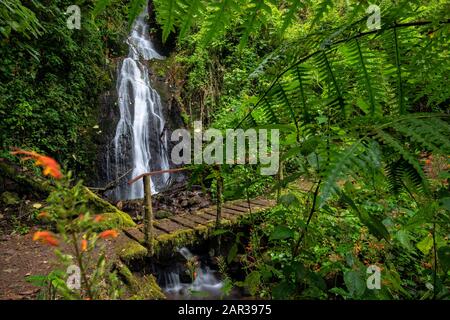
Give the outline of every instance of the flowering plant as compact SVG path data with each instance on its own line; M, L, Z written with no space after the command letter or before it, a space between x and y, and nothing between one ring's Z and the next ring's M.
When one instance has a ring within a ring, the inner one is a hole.
M87 206L88 199L81 181L74 184L72 180L71 173L63 174L59 164L52 158L30 151L17 149L11 154L23 156L22 160L34 160L34 165L42 167L44 175L54 179L54 188L47 199L47 207L37 217L49 223L54 230L41 230L34 232L33 241L38 241L46 245L53 246L60 263L67 268L67 272L51 272L50 284L53 288L53 294L46 298L81 299L111 299L118 298L121 294L120 282L115 272L107 272L108 268L106 259L105 240L117 238L119 234L117 230L111 229L100 231L105 228L102 222L106 218L102 215L90 213ZM49 283L35 276L29 279L36 284ZM103 242L103 246L99 249L99 242Z

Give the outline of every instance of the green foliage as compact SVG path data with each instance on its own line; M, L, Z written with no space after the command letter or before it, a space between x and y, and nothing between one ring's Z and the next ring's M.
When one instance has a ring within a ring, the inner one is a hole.
M95 142L97 131L93 128L97 123L98 98L101 93L110 89L113 85L109 68L113 68L112 59L123 54L123 38L127 32L126 24L123 20L125 14L119 2L108 8L107 15L100 15L96 26L89 17L88 12L91 2L60 0L49 3L42 1L21 2L12 1L21 7L13 10L18 15L25 11L31 16L26 18L28 26L33 26L33 16L42 26L41 32L29 33L27 28L9 32L7 37L0 40L0 54L2 58L0 69L0 136L2 155L8 157L6 153L11 146L15 146L43 152L52 155L59 161L67 164L80 175L92 173L97 149ZM69 30L66 25L66 8L74 3L81 6L81 30ZM2 2L0 8L7 4Z
M258 297L293 298L388 299L445 297L448 293L448 274L446 234L448 227L448 210L439 205L448 195L448 175L442 167L438 177L430 174L430 168L423 159L429 154L445 160L450 152L448 138L450 131L448 113L449 89L445 87L450 64L444 60L448 52L448 18L445 5L439 0L424 4L419 1L376 1L382 10L382 29L366 30L368 0L351 5L346 1L266 1L237 1L202 2L204 8L187 13L180 1L157 5L158 18L163 27L165 38L186 22L192 32L178 33L179 57L188 70L186 91L191 95L203 92L212 101L205 104L214 116L212 124L216 128L238 127L246 128L265 127L281 128L282 159L285 164L285 176L281 181L263 180L238 166L224 169L225 193L243 197L249 185L272 185L273 189L288 188L289 192L278 198L281 205L265 216L263 226L253 229L242 261L247 277L240 285ZM384 284L380 290L367 290L366 285L366 269L369 264L382 265ZM300 176L311 182L310 190L294 189ZM215 81L219 84L212 91L208 84ZM211 119L200 114L205 123L210 124ZM217 68L209 67L212 60ZM235 245L230 254L235 256Z
M44 29L34 13L30 9L23 5L20 0L4 0L0 5L0 34L7 39L11 34L11 32L19 33L28 39L37 38L41 35Z

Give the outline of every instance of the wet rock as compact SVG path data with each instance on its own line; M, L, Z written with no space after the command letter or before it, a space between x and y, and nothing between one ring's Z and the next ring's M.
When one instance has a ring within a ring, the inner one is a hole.
M188 207L189 204L187 200L182 200L180 204L180 206L184 208L184 207Z

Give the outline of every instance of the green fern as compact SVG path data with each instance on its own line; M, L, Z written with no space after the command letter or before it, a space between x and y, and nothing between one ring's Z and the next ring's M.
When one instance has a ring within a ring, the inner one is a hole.
M205 9L205 5L202 0L185 0L183 5L180 6L186 8L183 14L184 18L181 23L180 26L179 38L182 39L186 36L189 31L197 18L203 13ZM167 29L172 30L172 27L164 27L164 32ZM163 40L166 41L168 34L165 38L163 35Z
M95 5L92 11L92 14L94 18L96 17L106 9L108 5L112 4L115 0L97 0L96 2L95 0Z
M310 29L313 29L327 13L330 11L334 4L333 5L333 0L322 0L318 6L315 13L313 21L312 21Z
M328 102L326 105L331 108L334 108L335 105L339 106L341 114L345 118L346 113L345 106L345 100L340 88L336 75L332 67L331 62L325 50L321 53L315 60L315 63L319 71L319 75L320 79L323 83L327 85L329 91L327 95Z
M264 13L271 14L271 8L266 4L264 0L251 0L249 7L246 11L246 17L245 21L242 26L243 30L241 38L239 45L239 48L243 48L247 43L249 38L253 31L257 29L261 24L261 17Z
M398 139L396 139L388 133L387 133L382 130L376 130L376 139L377 139L394 150L399 153L404 160L416 171L417 175L421 178L422 184L426 190L427 188L427 179L420 164L415 155L411 154L409 150L402 146Z
M240 3L235 0L222 0L222 1L210 3L207 9L208 10L207 15L205 19L204 24L202 29L203 35L201 43L204 46L208 45L216 36L222 35L226 28L230 23L233 18L234 14L240 10Z
M302 8L309 4L309 1L291 0L288 1L288 8L285 13L283 17L283 24L279 32L281 34L283 34L287 28L291 25L295 18L298 11Z
M380 116L382 112L377 94L382 92L377 84L379 82L373 69L376 64L376 59L374 55L364 50L363 49L359 39L356 38L347 45L347 54L348 62L353 66L356 71L357 79L364 83L364 87L368 97L369 112L370 116Z

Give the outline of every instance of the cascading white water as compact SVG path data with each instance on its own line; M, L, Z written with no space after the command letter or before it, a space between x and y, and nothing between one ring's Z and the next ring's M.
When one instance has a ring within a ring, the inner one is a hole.
M111 173L108 167L108 179L114 180L132 168L131 178L146 172L169 169L168 150L168 139L162 109L161 99L157 92L151 85L146 65L140 60L163 59L156 51L149 37L148 27L146 22L147 8L135 21L128 39L129 51L128 57L123 62L119 69L117 82L118 104L120 111L120 117L113 142L114 146L114 160L115 166ZM113 192L113 197L120 200L143 198L143 184L137 181L130 187L125 184L118 186ZM168 184L169 173L152 177L152 194Z
M203 266L199 264L196 268L195 278L192 283L181 283L180 276L177 272L171 272L163 274L164 291L172 297L170 298L181 299L185 299L190 298L193 292L203 293L209 297L221 297L223 293L222 292L223 283L216 277L214 271L207 266ZM188 261L196 260L197 259L185 246L177 251Z

